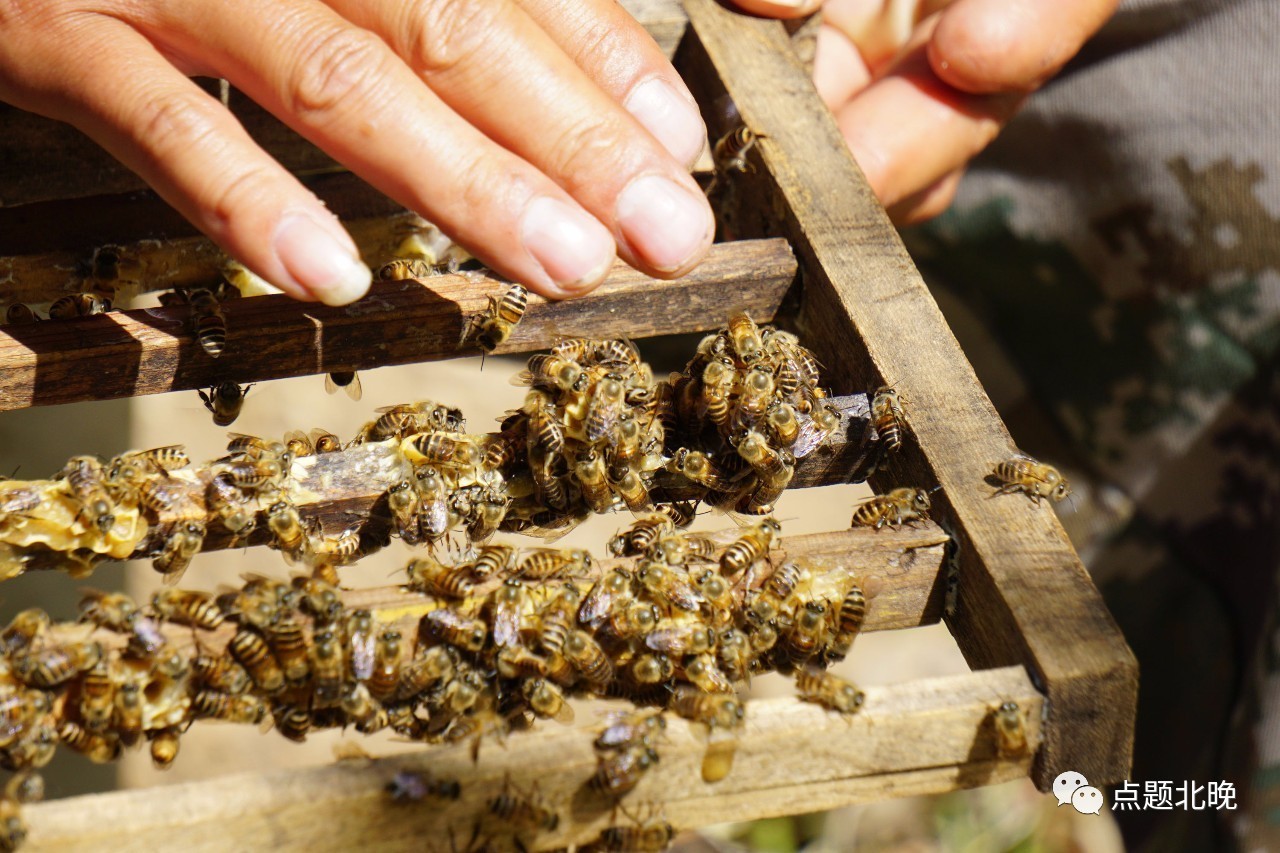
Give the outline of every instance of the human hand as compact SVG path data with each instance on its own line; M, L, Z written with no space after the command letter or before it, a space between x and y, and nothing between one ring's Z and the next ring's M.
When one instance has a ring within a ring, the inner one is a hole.
M744 10L772 17L795 17L823 9L823 24L819 32L814 77L818 91L832 111L855 158L895 222L909 224L939 215L951 202L966 164L993 140L1029 94L1057 73L1114 12L1119 0L826 0L799 0L796 4L775 0L735 0Z
M231 114L185 75L221 76L388 195L428 218L499 273L552 298L577 295L600 283L617 254L637 269L665 279L683 274L705 255L715 230L710 209L687 169L701 150L706 131L688 90L647 33L612 0L306 0L191 2L163 0L0 0L0 100L74 124L148 181L160 195L246 266L295 297L342 305L364 294L371 278L350 237L323 204L256 145Z

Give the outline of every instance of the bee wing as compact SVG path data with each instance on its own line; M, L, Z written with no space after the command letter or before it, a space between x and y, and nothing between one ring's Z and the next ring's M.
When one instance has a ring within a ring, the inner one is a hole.
M509 380L511 385L518 386L532 386L534 383L534 379L530 370L521 370Z
M502 647L515 645L519 643L521 622L520 615L520 608L518 603L508 603L496 607L493 617L493 634L496 645Z
M358 373L353 373L352 380L345 387L346 394L352 401L359 401L362 397L362 384Z
M552 719L562 724L573 724L575 717L574 709L567 701L562 701L556 713L552 715Z
M310 430L308 437L313 443L321 439L331 437L337 440L337 436L331 432L325 429L316 427Z
M682 653L687 645L684 641L683 632L678 629L661 629L650 632L645 638L645 645L651 649L665 653Z
M672 604L679 608L687 611L696 612L705 601L704 597L692 586L680 578L676 578L668 586L665 591Z
M359 634L352 638L350 644L351 650L352 672L357 680L364 681L371 677L374 667L375 659L376 637L371 633L369 634Z
M797 437L790 447L791 454L797 459L801 459L807 457L823 443L827 437L825 433L817 427L813 419L806 415L800 414L798 418L800 425ZM868 429L875 431L868 423Z
M308 442L309 438L300 430L288 430L283 437L283 443L287 444L293 441Z
M325 374L324 385L326 392L331 395L337 393L340 387L334 381L331 374Z

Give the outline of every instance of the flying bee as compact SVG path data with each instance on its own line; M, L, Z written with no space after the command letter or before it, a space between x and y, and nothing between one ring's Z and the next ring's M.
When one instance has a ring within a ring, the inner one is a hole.
M546 719L553 719L563 724L571 724L574 719L573 709L557 686L543 678L532 678L524 681L521 687L523 695L530 708L539 717Z
M745 172L750 170L746 155L761 137L744 124L740 124L718 139L713 148L713 159L717 176L726 171Z
M616 568L611 570L597 581L586 595L578 612L578 620L583 624L595 628L618 603L629 597L631 591L632 575L626 569Z
M22 303L12 303L7 307L5 325L25 325L39 322L40 318L30 307Z
M174 727L168 727L157 731L150 735L150 754L154 765L157 769L164 770L169 768L176 759L180 749L179 730Z
M67 483L73 495L80 505L76 519L89 523L103 533L109 531L115 524L114 508L108 492L102 464L95 457L82 456L71 458L64 469Z
M846 715L858 713L865 701L865 694L853 684L831 672L815 667L804 667L796 672L795 679L799 698L804 701L813 702Z
M475 320L475 341L486 353L490 353L507 340L524 315L528 301L528 292L522 285L514 284L508 287L501 297L490 296L487 311Z
M430 556L412 559L406 566L409 587L430 594L459 599L466 598L471 592L475 584L468 565L448 566Z
M266 641L261 635L251 629L239 628L226 647L234 659L244 667L257 687L269 695L282 691L286 685L284 673Z
M232 381L224 381L210 388L209 392L197 390L204 405L212 414L215 425L222 427L231 425L240 415L248 392L253 386L252 384L242 386Z
M579 630L574 630L568 634L563 645L562 652L566 660L593 686L599 691L603 691L613 677L614 669L612 662L603 649L589 633Z
M188 292L187 297L191 311L191 324L196 338L205 352L212 358L218 358L225 350L227 335L227 323L218 300L211 290L204 288L197 288Z
M645 638L645 644L648 648L673 656L695 655L702 654L713 648L716 642L715 631L696 620L667 618L662 620Z
M484 621L463 616L452 610L444 608L428 612L422 619L422 628L430 635L472 653L478 653L483 649L488 638L488 627Z
M86 588L79 604L81 620L91 622L96 626L120 633L128 633L138 615L137 606L130 597L122 593L112 593Z
M599 382L594 389L587 407L585 423L586 440L590 443L598 442L610 432L621 414L624 403L625 388L620 381L606 377Z
M897 527L920 520L927 520L931 503L928 492L923 489L904 487L895 489L885 495L876 495L857 506L852 515L851 526L868 526L878 530L886 526Z
M594 562L589 552L581 549L537 549L521 561L517 570L517 575L530 580L544 580L562 577L582 577L592 570Z
M357 371L334 371L326 374L325 381L325 391L331 395L336 394L341 389L352 401L359 401L362 396L362 385Z
M554 354L539 354L531 356L525 369L512 378L511 384L544 388L557 388L564 392L585 390L588 379L579 364L553 353Z
M862 589L857 583L853 583L842 600L839 615L839 625L836 635L828 652L828 656L833 659L843 659L848 653L865 620L867 604L865 595Z
M250 694L231 695L209 690L201 690L192 698L192 708L195 715L227 722L256 725L263 722L268 713L268 707L262 699Z
M154 569L162 574L164 583L172 585L177 583L194 557L201 549L206 531L204 522L199 520L187 520L179 524L167 537L162 553L153 559L152 564Z
M278 500L267 509L268 526L274 537L273 547L277 547L289 555L295 557L301 553L308 543L301 519L295 507L286 500Z
M242 694L249 688L251 680L248 673L239 663L225 655L216 655L200 652L192 660L192 668L201 685L216 692L234 695Z
M385 702L395 697L400 687L402 666L402 636L398 629L392 628L384 628L377 637L374 655L374 664L372 672L365 682L371 695L380 702Z
M901 438L905 428L905 419L901 396L893 387L885 386L877 390L872 399L870 406L870 425L875 431L884 448L890 452L897 452L901 446Z
M58 646L48 646L38 649L25 649L11 656L12 671L17 678L29 686L46 689L58 686L96 665L102 657L102 648L97 642L82 642Z
M574 464L574 473L582 492L583 498L594 513L607 513L614 504L614 494L608 483L603 455L594 447L587 447Z
M48 317L53 320L65 320L86 317L111 311L112 304L110 299L91 293L81 293L64 295L51 303L48 309Z
M1025 724L1025 716L1017 702L1005 701L992 714L993 725L996 736L997 751L999 756L1005 758L1017 757L1026 753L1028 748L1028 739Z
M647 771L659 762L659 755L655 749L642 739L599 757L597 770L588 783L591 788L610 797L620 797L632 791L639 783Z
M1054 467L1048 464L1039 462L1030 457L1019 454L997 465L988 480L998 487L995 495L1008 494L1020 491L1027 495L1034 503L1039 504L1041 498L1049 498L1056 502L1060 502L1071 494L1071 488L1066 478Z
M767 556L769 551L775 544L781 532L781 526L774 518L765 518L753 525L744 529L741 536L727 547L721 557L720 563L723 574L735 574L746 569L758 560Z
M64 720L57 725L58 738L69 747L83 755L94 763L109 763L117 759L122 751L122 742L113 734L100 734L91 732L75 722Z

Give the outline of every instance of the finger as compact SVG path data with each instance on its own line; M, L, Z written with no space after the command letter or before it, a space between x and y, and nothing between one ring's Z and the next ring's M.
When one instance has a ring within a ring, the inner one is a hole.
M596 285L610 268L615 251L610 233L547 176L493 142L442 102L378 36L345 20L328 7L305 0L285 0L267 5L248 0L226 0L220 3L156 5L157 17L148 23L152 35L174 52L200 59L278 117L393 198L429 218L501 274L555 299L576 294Z
M1020 105L1023 95L973 95L961 92L941 82L933 73L926 58L924 45L915 45L889 73L859 94L837 112L837 123L876 194L888 208L964 165L991 141Z
M520 7L509 0L327 0L355 24L380 32L440 97L480 131L551 178L612 231L622 256L632 265L654 276L669 277L683 274L705 256L714 233L713 217L705 198L683 164L676 162L660 143L595 84Z
M871 74L869 68L854 44L843 31L825 24L818 31L813 77L816 89L826 105L834 111L843 105L871 82Z
M941 79L961 90L976 94L1010 91L1029 91L1038 87L1058 71L1105 22L1115 11L1119 0L958 0L941 14L929 51L930 62Z
M583 0L569 5L557 0L519 0L521 6L596 85L634 116L666 149L681 164L691 168L706 143L707 132L695 100L682 80L653 39L615 0Z
M895 226L904 227L922 223L940 215L952 204L964 173L964 169L957 169L926 188L905 198L887 210Z
M783 19L795 18L810 14L818 10L823 4L823 0L733 0L733 4L743 11L764 17Z
M28 67L45 69L39 78L26 80L37 92L33 107L75 125L145 179L162 197L238 260L294 297L342 305L362 296L369 286L370 270L360 261L354 242L323 204L258 147L230 113L181 74L132 28L114 18L92 17L63 32L54 24L41 35L44 41L77 51L75 76L59 74L60 65L29 56Z

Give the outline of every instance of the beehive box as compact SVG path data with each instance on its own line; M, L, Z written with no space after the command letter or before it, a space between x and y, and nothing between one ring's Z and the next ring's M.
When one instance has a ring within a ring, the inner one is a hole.
M1030 776L1043 791L1062 770L1080 771L1096 785L1120 781L1130 769L1137 686L1136 663L1050 509L1019 499L992 500L984 478L1016 449L818 98L784 25L730 14L712 0L628 3L675 60L701 103L713 138L731 129L723 110L726 94L761 141L749 153L751 171L735 176L722 213L739 240L716 246L706 264L678 283L657 283L620 266L598 292L569 304L532 299L526 317L501 352L543 349L572 328L606 338L699 331L722 324L726 306L789 324L816 351L835 394L852 394L892 382L908 402L909 437L895 467L874 484L937 486L933 523L902 532L846 531L783 544L788 553L849 553L882 584L866 630L883 630L945 621L974 672L869 690L866 710L851 721L788 698L753 702L733 774L712 786L698 776L703 741L693 729L673 725L661 762L634 796L659 806L678 827L810 811L866 800L944 791ZM400 845L468 823L509 778L519 785L539 780L543 797L568 803L596 764L589 739L576 730L541 727L486 752L478 765L459 749L302 771L284 771L45 803L28 810L33 846L73 850L115 844L163 846L177 836L222 847ZM482 277L442 276L423 282L376 283L370 298L346 309L297 304L279 295L232 301L224 309L244 356L232 365L203 357L177 308L116 312L75 321L0 328L0 410L125 396L453 357L466 325L502 285ZM144 289L170 288L209 274L218 254L125 172L61 127L6 110L0 162L0 274L9 274L8 299L37 302L80 289L91 247L111 242L132 248ZM406 215L231 92L229 102L253 133L343 216L373 263L393 244ZM465 795L447 809L393 810L381 787L395 769L422 768L465 780ZM855 430L797 470L796 487L848 482L854 475L861 433ZM1029 750L1020 756L998 755L991 714L1005 700L1027 712ZM614 816L573 805L557 832L536 839L539 849L592 839ZM338 477L308 511L335 517L370 503L378 488ZM38 161L50 151L74 152L73 159Z

